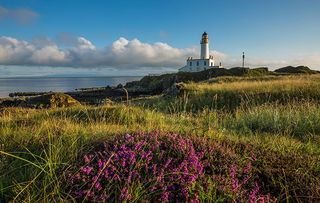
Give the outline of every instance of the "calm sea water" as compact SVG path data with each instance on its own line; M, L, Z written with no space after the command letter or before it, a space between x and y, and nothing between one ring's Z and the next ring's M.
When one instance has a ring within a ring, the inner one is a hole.
M138 80L143 77L134 77L128 76L126 77L41 77L7 78L0 78L0 97L8 97L9 93L16 92L28 92L57 91L61 92L70 91L80 88L97 87L104 87L108 85L113 86L120 84L120 83L124 85L127 82Z

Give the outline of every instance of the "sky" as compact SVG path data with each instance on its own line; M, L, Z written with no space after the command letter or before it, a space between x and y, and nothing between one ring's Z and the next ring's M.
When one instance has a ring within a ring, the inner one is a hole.
M246 53L246 65L250 67L269 67L273 69L289 65L306 65L313 69L320 70L320 0L226 0L222 1L208 0L138 0L124 1L110 0L106 1L90 0L69 1L65 0L0 0L0 77L30 76L89 75L87 76L140 75L176 71L185 64L188 56L198 57L200 50L200 37L205 30L209 35L211 53L217 63L221 62L224 67L228 68L241 65L242 51Z

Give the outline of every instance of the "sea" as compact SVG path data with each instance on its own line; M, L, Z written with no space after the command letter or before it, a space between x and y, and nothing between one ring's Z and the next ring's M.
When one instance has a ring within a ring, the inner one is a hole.
M125 85L128 82L139 80L143 77L135 76L118 76L114 77L108 76L110 77L30 77L8 78L0 78L0 98L8 97L9 93L20 92L47 92L51 91L58 92L62 92L73 91L77 89L84 88L98 87L115 86L119 84Z

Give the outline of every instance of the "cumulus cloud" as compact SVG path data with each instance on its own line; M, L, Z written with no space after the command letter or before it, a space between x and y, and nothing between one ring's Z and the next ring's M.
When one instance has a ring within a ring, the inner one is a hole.
M191 56L195 58L199 57L199 47L182 48L175 48L166 43L161 42L151 43L145 43L137 39L128 40L122 37L107 46L103 48L98 48L89 40L84 37L76 37L66 34L59 37L60 39L53 41L48 38L44 37L37 38L30 41L21 40L10 37L0 36L0 65L46 66L55 67L94 68L111 68L117 70L127 70L148 69L148 72L167 70L176 70L185 65L187 56ZM265 66L273 68L282 67L288 65L307 65L313 68L320 68L320 52L315 54L276 60L275 58L271 60L249 57L246 58L246 66L253 67L260 67ZM214 56L217 65L221 62L224 67L230 67L241 66L241 56L237 57L233 57L217 51L211 51L210 54Z
M70 45L63 49L49 39L45 38L37 38L29 42L9 37L2 36L0 39L0 64L5 65L34 65L57 66L82 67L113 67L118 69L125 68L161 67L178 67L183 65L187 56L195 55L199 51L195 48L191 48L181 49L175 48L165 43L159 42L152 44L144 43L137 39L128 40L128 39L122 37L115 41L109 46L99 49L90 41L83 37L78 37L74 39L68 36L70 38L63 40Z
M29 9L25 8L23 8L11 9L0 6L0 20L12 20L20 24L27 24L31 23L36 19L38 18L39 14Z
M316 53L315 53L308 55L303 55L295 58L292 62L295 65L306 65L310 67L314 67L316 69L320 70L320 52Z
M290 56L279 59L274 58L272 59L266 59L255 57L250 56L246 56L245 61L245 66L254 68L255 67L268 67L272 70L282 67L289 66L301 66L299 65L307 66L315 70L320 70L320 53L312 53L310 54L306 54L295 56ZM227 67L237 67L242 66L242 60L241 55L236 58L237 57L233 57L227 56L224 61L224 65Z
M278 59L264 59L256 57L248 56L246 56L245 61L245 66L254 68L255 67L269 67L272 69L286 66L290 65L294 65L290 60ZM237 56L239 57L228 57L226 61L225 59L225 65L229 67L238 67L242 66L242 55Z
M144 43L136 39L130 41L124 38L120 38L114 42L111 46L106 48L106 58L110 64L114 66L118 65L123 66L129 66L152 67L161 67L176 66L183 64L187 55L193 54L192 51L194 50L186 49L178 49L171 46L165 43L158 42L153 44Z
M225 64L223 63L228 60L229 60L229 57L224 53L216 51L210 51L210 55L214 56L215 64L215 65L219 65L219 63Z
M55 44L51 43L39 43L37 40L33 43L29 43L29 42L9 37L0 37L0 64L5 65L35 65L58 64L62 64L66 62L66 54L58 48Z

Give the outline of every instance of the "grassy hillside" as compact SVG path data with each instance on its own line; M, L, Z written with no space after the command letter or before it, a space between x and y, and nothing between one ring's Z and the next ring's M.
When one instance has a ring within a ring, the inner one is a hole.
M183 111L196 112L206 109L229 111L233 111L239 108L248 108L265 104L287 104L307 101L318 103L320 92L319 88L320 82L320 75L310 75L308 76L302 75L300 76L280 76L246 77L224 77L212 79L203 82L197 83L192 82L181 85L180 97L176 98L165 98L157 96L141 100L142 102L138 99L135 102L139 104L144 104L148 106L152 106L156 109L168 112L172 112L181 111L180 107L184 107Z
M222 68L210 69L199 72L180 72L169 74L165 74L157 76L147 76L143 77L140 81L136 81L130 82L126 84L126 88L133 89L143 89L146 91L156 94L162 93L166 89L170 87L174 82L191 82L189 81L197 82L206 80L212 78L223 76L264 76L273 74L273 72L268 71L268 68L257 68L253 69L237 67L229 69Z
M295 67L291 66L287 66L287 67L280 68L275 70L276 73L294 74L314 74L318 73L318 71L312 70L305 66L299 66Z
M251 200L263 199L267 201L293 201L318 202L320 197L320 76L314 75L301 76L223 77L197 83L188 83L184 85L179 97L170 97L163 95L132 100L129 105L118 103L101 106L80 106L42 110L32 109L12 108L0 109L0 201L33 202L43 202L80 201L85 198L94 201L112 201L179 200L186 201L197 200L205 202L212 201L234 201L247 202Z
M254 68L250 69L251 68L234 67L229 69L221 68L215 68L202 71L198 72L180 72L155 76L147 76L143 77L140 81L135 81L127 83L125 87L129 89L129 91L144 91L148 93L154 94L158 94L171 87L173 83L178 82L198 82L208 80L213 80L213 81L222 77L227 78L231 78L236 81L239 78L258 78L258 80L261 78L273 78L277 76L287 75L291 75L316 74L320 72L312 70L305 66L301 66L295 67L289 66L287 67L280 68L274 71L269 71L267 67Z

